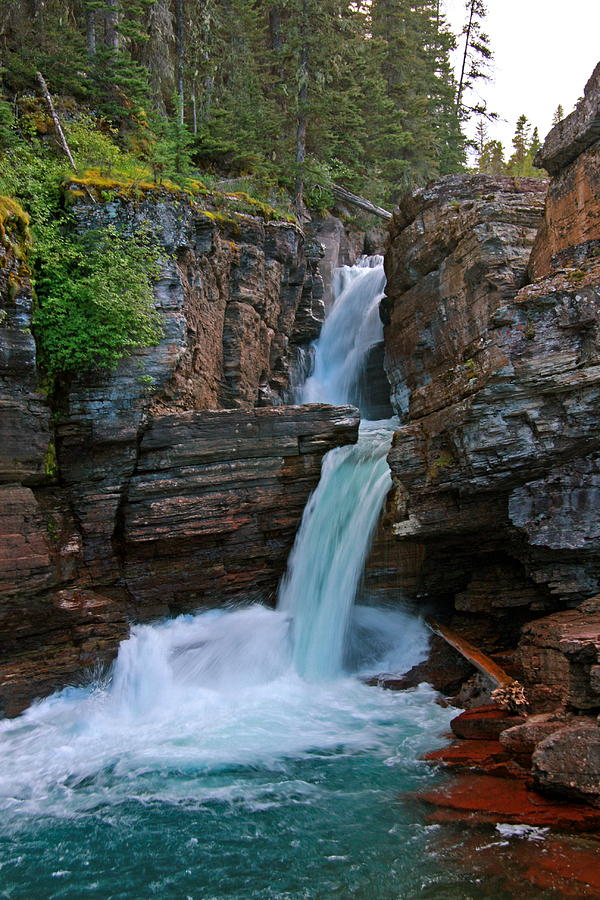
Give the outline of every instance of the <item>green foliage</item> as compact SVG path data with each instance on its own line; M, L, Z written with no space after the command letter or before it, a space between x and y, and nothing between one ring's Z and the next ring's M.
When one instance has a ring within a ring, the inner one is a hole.
M159 253L146 232L126 235L109 226L78 234L62 201L62 186L70 171L67 161L55 154L52 147L39 141L31 142L21 138L16 146L4 153L0 178L0 192L17 198L30 215L33 241L29 257L37 301L33 320L41 364L49 376L67 375L93 368L112 367L124 355L136 348L149 346L160 338L160 329L153 303L152 283L159 273ZM111 148L109 138L96 131L87 120L71 124L70 134L84 157L112 166L117 159Z
M95 118L90 115L82 114L65 126L66 137L77 163L81 170L96 168L102 173L111 174L116 167L121 171L130 163L137 162L134 157L130 156L122 151L116 142L117 131L108 121L102 118Z
M532 129L531 125L525 115L520 115L517 121L512 141L514 151L506 165L507 174L519 177L545 177L545 171L534 166L534 158L541 145L537 128Z
M534 167L534 159L541 145L537 128L532 128L525 115L521 115L517 121L514 135L512 141L514 151L507 162L504 157L504 149L502 143L496 140L488 140L487 128L482 119L478 122L475 145L477 156L476 167L479 172L496 175L507 175L517 177L533 177L542 178L546 175L545 170Z
M149 167L157 184L169 179L181 184L195 165L221 176L249 176L293 193L297 182L304 180L307 200L319 208L334 201L328 187L332 179L379 202L392 202L398 190L465 167L465 145L450 58L455 42L435 0L379 0L355 4L340 0L186 0L184 21L177 21L179 5L169 0L47 0L35 4L32 18L16 0L7 0L0 40L0 52L7 67L3 75L5 96L39 95L35 72L42 71L54 96L80 166L109 174L131 163L118 155L132 153L139 165ZM85 107L99 124L97 140L78 122ZM44 107L31 118L32 126L53 136ZM469 52L482 57L483 37L475 26L469 39ZM3 126L8 110L0 107L0 148L13 130ZM297 135L305 130L303 152L298 156ZM179 74L184 73L181 97Z
M192 137L186 125L179 121L178 103L175 103L176 115L172 117L164 117L156 116L153 125L154 140L150 143L145 154L145 160L153 172L154 182L161 183L166 177L178 183L183 184L186 177L190 175L192 168L192 162L190 148L192 141Z
M36 280L39 303L34 316L34 324L42 365L51 376L96 368L111 368L128 352L158 342L161 331L153 303L152 283L159 273L157 252L146 233L127 236L108 226L103 230L89 231L63 248L63 252L48 257Z
M13 110L8 102L0 98L0 150L13 146L16 142L15 125L15 120Z

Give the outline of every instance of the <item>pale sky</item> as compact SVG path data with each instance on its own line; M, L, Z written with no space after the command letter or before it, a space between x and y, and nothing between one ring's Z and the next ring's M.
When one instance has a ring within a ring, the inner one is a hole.
M488 124L489 138L503 141L506 157L512 152L511 140L518 115L524 113L533 125L537 125L542 141L549 130L554 112L560 103L566 115L571 112L595 66L600 60L600 0L485 0L487 15L482 29L489 35L494 57L491 81L478 83L477 91L486 102L489 110L499 113L500 120ZM465 18L465 0L442 0L448 22L455 33L461 31Z

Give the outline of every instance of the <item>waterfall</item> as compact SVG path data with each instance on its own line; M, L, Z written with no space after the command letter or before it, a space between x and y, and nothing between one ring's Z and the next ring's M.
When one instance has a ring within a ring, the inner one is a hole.
M392 484L386 459L395 423L391 421L362 422L357 445L331 450L324 460L320 482L307 505L280 591L279 607L289 613L293 620L294 661L299 674L310 679L325 679L337 676L343 671L350 631L351 613L373 535L385 497ZM385 285L382 256L362 258L357 265L337 270L333 306L314 348L314 370L299 393L302 402L360 403L360 381L368 351L384 337L378 309Z
M357 445L331 450L324 461L320 482L306 508L280 593L279 607L293 617L294 662L300 674L311 679L330 678L339 675L343 667L351 613L373 532L376 527L382 504L392 483L386 458L392 435L392 427L386 422L363 424Z
M314 346L314 365L312 373L298 393L299 403L325 402L335 405L352 404L360 407L360 380L369 350L383 339L383 328L379 313L379 305L384 293L385 279L382 256L362 257L354 267L345 266L336 271L334 286L334 304L324 324L319 338Z

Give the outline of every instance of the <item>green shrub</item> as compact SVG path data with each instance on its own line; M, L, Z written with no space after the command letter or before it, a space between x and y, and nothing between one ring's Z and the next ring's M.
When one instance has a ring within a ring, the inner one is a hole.
M113 227L98 228L79 234L69 209L63 203L63 185L71 171L67 162L50 147L37 140L21 139L0 158L0 193L17 199L30 216L32 242L29 257L36 298L33 323L40 363L51 379L95 368L113 367L121 357L135 349L152 345L160 338L160 325L153 303L153 282L159 275L159 250L144 231L128 236ZM120 161L120 151L113 147L110 136L94 131L93 123L85 117L70 126L69 135L82 158L108 168Z
M159 340L161 332L158 316L154 308L152 286L159 273L158 253L147 234L125 235L111 227L88 232L58 253L48 256L36 280L38 303L34 316L34 325L41 363L49 375L69 374L96 368L111 368L126 354L135 349L150 346Z

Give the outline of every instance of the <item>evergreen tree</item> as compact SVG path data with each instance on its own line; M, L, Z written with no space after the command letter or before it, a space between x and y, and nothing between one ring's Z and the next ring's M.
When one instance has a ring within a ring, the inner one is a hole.
M332 203L329 187L335 180L380 202L391 202L397 190L463 168L465 160L465 139L460 126L465 112L456 105L457 88L449 57L455 41L441 14L437 0L374 0L368 3L339 0L42 0L4 0L4 20L0 35L0 50L5 67L1 86L5 96L15 98L38 93L35 73L42 70L60 107L61 95L75 99L75 108L100 117L102 129L117 127L121 149L129 148L151 163L156 179L184 173L191 163L224 176L249 174L271 191L283 187L290 193L301 186L309 204ZM471 27L467 51L473 54L477 35L477 20ZM35 126L43 127L43 111Z
M478 156L477 165L477 170L482 173L494 175L502 175L506 174L506 164L504 158L504 149L502 143L496 140L487 141Z
M507 163L507 174L519 177L544 177L544 172L533 165L534 157L541 145L537 128L533 129L526 116L522 114L518 119L512 141L514 151Z
M490 118L495 118L496 114L487 112L486 104L482 101L465 102L465 94L472 93L478 81L490 79L489 68L493 55L490 45L489 37L481 28L487 12L483 0L466 0L465 5L467 17L462 33L464 40L462 54L461 69L456 94L456 107L458 116L463 120L467 120L474 114L485 115Z
M564 111L563 106L559 104L556 109L554 113L552 121L552 125L554 126L558 124L563 120L564 116Z

